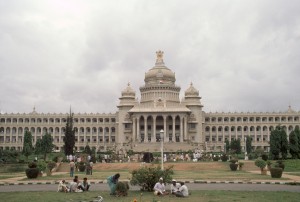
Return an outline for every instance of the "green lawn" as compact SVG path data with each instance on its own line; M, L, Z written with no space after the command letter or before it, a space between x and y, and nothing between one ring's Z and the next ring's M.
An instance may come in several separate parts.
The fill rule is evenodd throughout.
M240 180L244 181L257 180L271 179L270 176L257 174L252 173L244 171L231 171L227 170L223 171L217 170L213 170L209 171L175 171L173 177L176 179L185 179L204 180ZM284 178L280 178L281 180L285 180Z
M203 202L216 202L220 201L224 202L241 201L249 202L258 201L270 202L279 201L289 201L287 202L299 201L300 193L282 192L251 192L241 191L237 192L231 191L193 191L189 197L184 199L171 196L158 197L149 192L130 191L128 197L117 197L109 196L109 192L101 192L91 191L93 192L75 193L68 193L46 192L18 192L0 193L0 197L2 201L10 202L11 201L20 201L41 202L39 201L48 202L60 202L89 201L93 201L97 196L101 195L104 199L105 202L131 202L135 199L139 202L152 202L156 201L165 202L177 202L175 201L196 202L200 201Z
M285 167L284 172L299 172L300 168L300 159L294 159L292 160L284 160Z

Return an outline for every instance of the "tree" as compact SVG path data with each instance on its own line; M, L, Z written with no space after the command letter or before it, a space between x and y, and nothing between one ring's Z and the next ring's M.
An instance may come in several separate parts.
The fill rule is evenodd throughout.
M28 156L30 156L33 152L33 146L32 142L33 138L31 132L29 131L25 131L23 144L23 148L22 152L25 157L26 155L26 159L28 160Z
M64 149L65 155L73 155L74 151L75 141L75 129L73 127L73 112L72 114L70 109L70 113L67 119L65 130L65 136L63 140L64 142Z
M280 149L280 128L276 127L276 129L271 131L270 138L270 156L273 157L271 158L276 160L279 159Z
M23 146L22 154L25 156L27 161L28 161L28 156L30 156L33 152L33 147L32 149L28 143L24 143Z
M160 170L162 169L158 166L157 167L151 166L145 166L147 167L142 167L134 170L131 172L132 176L131 180L130 181L131 185L137 185L141 186L141 190L146 191L153 191L153 188L156 182L158 182L160 177L162 177L165 183L170 183L172 178L173 173L174 175L173 166L168 167L164 170Z
M297 159L298 158L299 148L298 141L298 137L294 129L290 134L289 137L289 148L290 154L291 154L293 159Z
M239 138L237 139L233 139L230 144L230 147L231 151L232 151L237 154L241 154L241 143Z
M298 141L298 147L299 149L298 154L298 158L300 158L300 131L299 126L296 126L294 131L295 131Z
M39 153L43 154L44 155L44 159L46 162L47 154L47 153L51 153L53 149L54 147L55 149L55 145L53 143L53 139L51 135L52 134L46 133L47 134L43 135L42 139L39 139L36 143L36 152Z
M286 159L287 157L289 147L287 135L285 130L282 127L280 138L281 136L281 149L280 149L282 156L283 159Z
M230 144L228 139L226 139L225 142L225 153L228 153L230 149Z
M286 160L288 148L288 144L287 135L285 131L282 126L277 126L275 130L271 131L270 140L270 153L272 158L276 160L279 159L280 155L282 155L282 158Z
M89 145L86 145L83 152L84 153L91 155L92 153L91 149Z
M247 136L246 139L246 150L249 155L252 151L252 140L251 136Z

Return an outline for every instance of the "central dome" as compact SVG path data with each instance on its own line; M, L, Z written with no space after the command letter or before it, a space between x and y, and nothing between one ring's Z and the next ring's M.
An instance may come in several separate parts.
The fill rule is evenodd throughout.
M156 62L154 67L150 69L146 74L145 72L145 80L144 80L146 85L149 84L175 84L176 79L175 78L175 73L170 70L170 69L166 67L163 61L163 51L158 51L156 52L157 56Z

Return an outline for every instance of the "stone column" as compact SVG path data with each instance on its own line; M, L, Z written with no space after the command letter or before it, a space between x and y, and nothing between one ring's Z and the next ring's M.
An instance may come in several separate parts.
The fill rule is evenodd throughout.
M144 116L144 141L147 142L148 142L148 132L147 121L147 117L145 118Z
M140 142L140 122L139 124L140 120L140 117L137 117L137 141Z
M134 118L136 117L132 118L133 125L132 123L133 126L132 127L132 141L135 142L136 140L136 118Z
M164 129L164 141L167 142L166 133L167 135L167 125L166 127L167 116L163 116L164 127L163 131Z
M186 138L183 138L187 140L188 139L187 128L187 116L185 116L184 119L184 137Z
M103 127L103 133L102 131L103 135L102 133L103 137L103 141L104 145L106 144L105 133L105 127Z
M211 142L212 141L213 127L213 126L210 128L209 135L210 138L208 142ZM205 142L207 142L206 139Z
M153 116L153 132L151 142L156 142L156 116Z
M97 127L96 129L96 140L97 146L99 143L99 132ZM97 149L97 148L96 147L96 149Z
M261 142L263 142L263 134L262 127L260 127L260 130Z
M172 116L172 120L173 118L172 123L172 141L175 141L176 140L175 133L175 128L176 122L175 124L176 116Z
M181 115L180 118L180 142L183 142L183 121L184 121Z
M216 141L218 141L219 133L219 126L216 131Z

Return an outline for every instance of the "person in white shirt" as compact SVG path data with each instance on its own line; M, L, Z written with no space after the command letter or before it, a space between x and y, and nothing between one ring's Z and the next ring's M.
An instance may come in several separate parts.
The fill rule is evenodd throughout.
M69 189L65 183L65 180L61 180L59 183L58 188L58 192L65 192L65 193L69 192Z
M70 182L70 192L76 192L76 191L78 188L78 182L77 178L74 178L72 182Z
M183 183L185 182L180 182L181 186L178 191L177 191L175 195L177 196L175 197L188 197L189 194L187 186Z
M171 187L170 191L171 189L171 194L175 194L179 189L181 187L180 183L176 183L178 182L174 179L172 181Z
M78 188L82 190L83 191L89 191L89 188L91 184L90 183L87 179L86 176L83 180L83 182L78 185Z
M167 191L166 193L164 182L163 184L163 179L162 177L158 180L160 181L156 183L153 189L154 189L154 194L157 195L167 195L168 193Z

